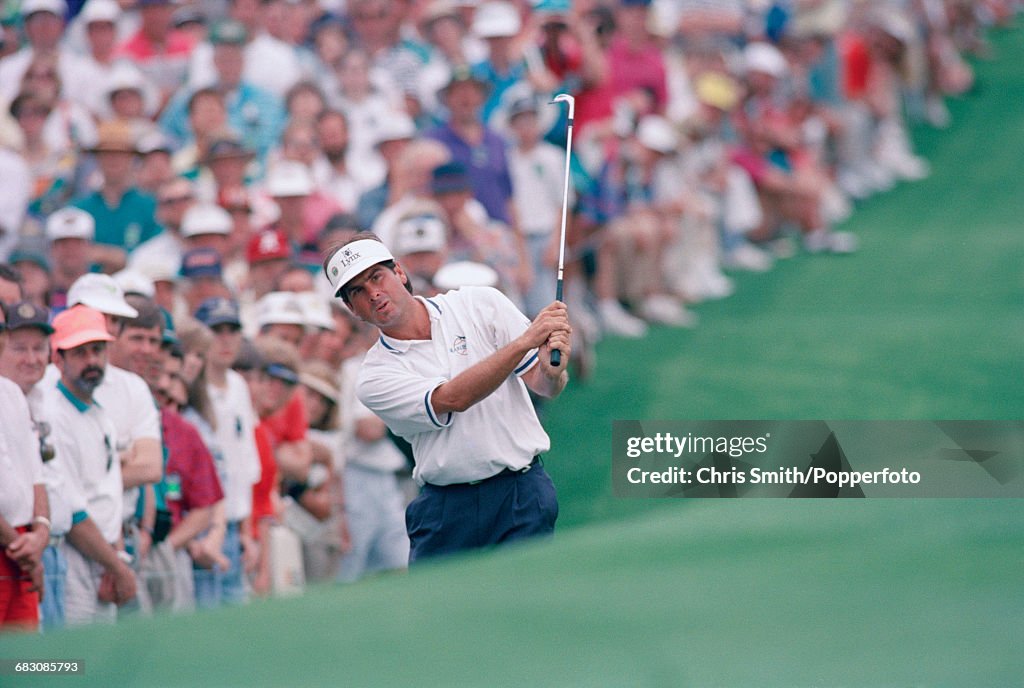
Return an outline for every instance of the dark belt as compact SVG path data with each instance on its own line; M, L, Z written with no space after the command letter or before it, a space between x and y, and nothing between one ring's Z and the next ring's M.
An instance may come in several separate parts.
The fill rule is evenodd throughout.
M484 479L462 483L458 483L446 485L433 485L428 483L426 486L434 489L439 489L456 488L470 486L477 486L481 484L527 473L535 466L542 465L541 455L533 456L532 462L525 467L520 469L506 468L494 475Z

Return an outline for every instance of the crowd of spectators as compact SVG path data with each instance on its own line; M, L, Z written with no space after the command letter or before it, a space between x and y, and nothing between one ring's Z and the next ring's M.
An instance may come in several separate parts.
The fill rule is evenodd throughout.
M325 251L361 231L373 231L390 247L423 295L471 284L497 286L531 317L554 298L568 113L550 100L558 92L575 96L565 293L576 336L572 363L581 378L594 373L594 344L603 336L642 337L650 326L695 327L692 304L732 294L731 270L764 271L796 252L841 254L857 250L856 236L836 228L867 197L930 174L907 134L912 124L948 127L947 97L968 93L975 77L966 57L988 57L987 27L1012 21L1023 3L1011 0L204 0L10 0L0 5L0 314L0 625L51 629L136 613L213 607L300 588L304 580L350 581L406 566L409 547L404 525L409 454L353 393L360 358L376 337L332 296L320 264Z

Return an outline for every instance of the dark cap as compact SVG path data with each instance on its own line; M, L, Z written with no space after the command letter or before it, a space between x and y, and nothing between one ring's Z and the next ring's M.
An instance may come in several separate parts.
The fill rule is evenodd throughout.
M215 45L244 45L248 39L248 33L245 26L241 23L235 20L229 19L215 23L210 30L209 41Z
M467 191L471 189L471 181L467 168L462 163L455 161L437 166L432 172L431 190L435 194L442 194Z
M299 380L299 376L297 372L293 370L289 367L279 362L271 362L262 366L262 371L269 376L282 381L290 385L298 384Z
M509 121L522 114L531 113L538 114L538 104L536 98L527 96L515 99L508 107L507 116Z
M22 301L5 306L6 320L6 330L11 331L26 328L38 328L48 335L53 333L54 329L49 323L49 310L26 301Z
M201 278L220 278L222 274L222 265L219 253L211 248L199 248L188 251L183 255L180 272L181 276L188 279Z
M209 146L206 156L206 161L223 158L244 157L249 157L253 155L253 151L249 150L239 137L230 136L221 136L213 140Z
M212 328L224 324L230 324L240 328L241 324L239 306L235 301L221 297L204 300L194 314L195 319L208 327Z
M30 262L36 264L48 273L50 269L48 258L47 242L44 236L37 235L35 236L22 236L12 250L8 258L8 263L13 265L23 262Z

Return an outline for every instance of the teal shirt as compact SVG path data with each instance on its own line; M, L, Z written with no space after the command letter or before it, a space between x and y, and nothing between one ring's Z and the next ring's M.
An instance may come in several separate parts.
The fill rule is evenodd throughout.
M124 249L129 252L141 243L159 234L162 230L155 217L156 201L154 197L131 187L123 196L119 205L114 208L108 207L102 195L97 191L76 200L73 205L89 213L95 219L95 243L116 246Z

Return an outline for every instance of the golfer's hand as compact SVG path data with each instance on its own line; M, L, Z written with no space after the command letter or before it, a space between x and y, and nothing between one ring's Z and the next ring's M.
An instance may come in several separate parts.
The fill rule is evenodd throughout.
M544 308L534 321L534 324L541 324L546 328L547 336L539 345L539 355L541 363L541 369L546 376L553 379L558 378L565 367L571 353L571 337L572 331L569 321L567 309L564 303L556 301ZM558 349L561 353L561 363L557 366L551 366L551 351Z
M554 332L563 330L571 334L566 305L561 302L555 301L543 309L534 319L528 328L521 336L523 345L528 349L539 348L546 343Z
M551 379L557 379L566 369L571 353L571 329L566 330L560 329L553 332L539 350L539 359L542 372ZM560 363L557 367L551 365L551 353L554 349L560 351Z

